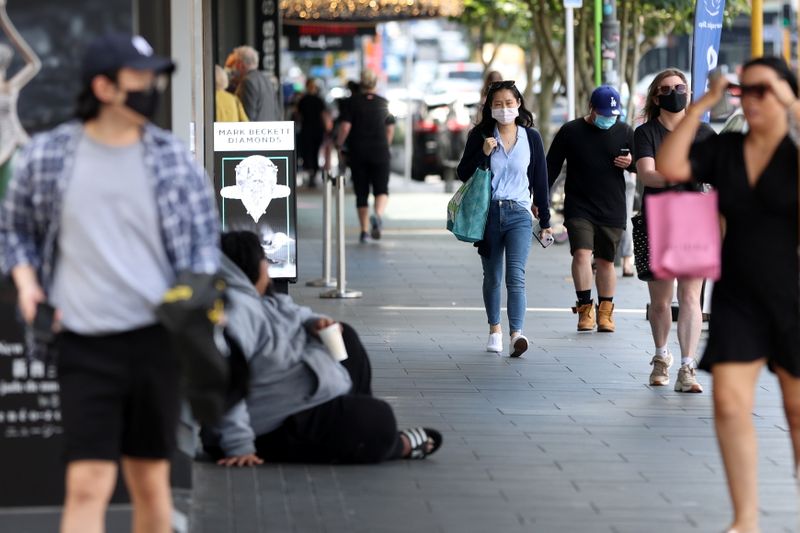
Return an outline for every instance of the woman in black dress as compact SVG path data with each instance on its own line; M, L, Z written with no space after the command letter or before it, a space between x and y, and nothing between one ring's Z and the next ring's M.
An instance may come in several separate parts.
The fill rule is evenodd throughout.
M724 78L713 80L707 93L687 110L686 117L664 141L656 157L656 169L671 182L685 182L696 176L715 186L719 193L719 208L726 221L726 232L722 252L722 276L714 288L709 338L700 368L711 371L714 385L715 425L734 510L734 519L729 532L747 533L758 532L757 443L752 418L756 382L765 363L779 378L794 451L795 465L800 457L800 336L798 309L798 150L788 135L791 113L798 112L797 80L783 60L776 58L757 58L745 64L741 76L742 107L749 126L748 133L726 133L691 146L702 115L721 98L728 84Z

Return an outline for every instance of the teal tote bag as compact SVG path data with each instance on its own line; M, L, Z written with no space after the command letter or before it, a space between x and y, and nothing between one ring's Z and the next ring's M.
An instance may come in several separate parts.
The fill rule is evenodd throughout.
M473 174L467 182L463 184L448 203L447 214L447 229L453 233L458 240L466 242L476 242L483 239L489 208L491 196L491 184L492 174L491 170L479 167Z

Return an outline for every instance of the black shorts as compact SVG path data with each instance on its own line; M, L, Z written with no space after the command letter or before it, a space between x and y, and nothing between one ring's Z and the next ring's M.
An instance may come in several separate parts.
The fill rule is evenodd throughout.
M580 218L573 218L565 221L564 224L567 229L571 254L580 249L592 250L595 257L613 263L624 229L598 225L586 219Z
M159 325L116 334L100 336L84 336L69 332L61 333L57 339L58 359L58 375L65 446L64 451L66 461L85 460L116 460L123 456L151 459L169 459L175 447L177 424L180 406L179 371L177 359L170 348L168 335Z
M371 187L373 196L387 195L390 175L390 157L388 152L378 151L374 154L356 156L352 154L349 162L352 174L352 179L356 200L357 207L367 207Z

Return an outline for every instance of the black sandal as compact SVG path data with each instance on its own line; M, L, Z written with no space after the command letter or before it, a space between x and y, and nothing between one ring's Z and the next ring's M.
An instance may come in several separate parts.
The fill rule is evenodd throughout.
M443 441L442 433L430 428L417 427L410 428L400 431L400 434L405 436L409 441L411 448L410 455L406 458L413 459L423 459L437 451L440 447ZM432 447L428 452L427 448L430 440Z

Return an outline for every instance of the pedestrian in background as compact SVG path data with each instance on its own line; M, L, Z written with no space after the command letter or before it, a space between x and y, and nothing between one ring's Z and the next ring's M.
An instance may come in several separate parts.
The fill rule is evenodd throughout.
M482 118L482 111L490 86L494 83L502 81L504 79L499 71L491 70L485 76L483 85L481 89L480 98L477 108L477 115L475 119L476 124L481 122Z
M249 120L244 110L242 103L236 95L226 91L229 84L229 79L224 69L218 65L215 65L215 120L218 122L244 122Z
M326 135L332 127L330 114L324 101L319 95L319 88L317 80L309 78L306 83L306 91L297 103L297 117L299 121L299 145L303 168L308 174L306 183L310 187L316 187L316 178L320 168L319 163L319 152Z
M235 58L232 62L232 66L236 73L236 94L242 102L246 114L251 121L278 121L284 119L279 91L272 77L266 72L258 69L259 63L259 56L255 49L249 46L241 46L234 50Z
M635 150L637 173L644 186L642 214L646 219L645 197L667 191L684 190L698 190L694 184L668 186L663 176L655 169L655 157L664 139L684 119L689 96L689 86L685 75L678 69L667 69L657 74L649 86L643 114L645 122L635 130ZM675 390L681 392L703 392L702 387L696 378L695 357L702 327L701 295L703 279L678 279L677 284L677 293L679 308L677 332L681 355ZM650 386L665 386L670 383L669 370L674 362L668 346L669 334L672 324L672 303L676 279L655 280L645 271L640 276L648 285L650 300L648 315L656 351L650 362L653 368L649 378ZM706 123L700 123L694 141L702 141L715 134L713 129Z
M512 80L491 83L482 110L482 120L468 135L464 153L457 169L459 179L467 181L480 165L488 162L492 173L492 193L484 237L478 246L483 268L483 298L489 325L489 335L486 351L499 353L503 351L503 344L500 312L503 271L506 277L507 303L510 336L510 357L518 357L528 350L528 340L523 333L527 304L525 282L525 270L532 239L534 216L540 217L541 239L551 234L550 226L549 195L546 163L542 139L538 131L534 129L532 113L525 108L522 96Z
M88 47L82 64L82 83L76 120L33 138L19 155L7 195L0 209L0 268L11 275L17 288L19 309L29 326L47 303L53 307L60 331L56 339L66 475L66 496L61 525L61 533L101 532L104 528L104 513L115 487L119 462L133 506L133 532L171 533L172 504L170 488L169 461L175 447L176 427L180 408L178 363L165 330L156 322L155 310L180 271L214 273L219 268L218 221L211 181L179 140L150 123L174 65L169 59L156 56L142 36L110 35L95 39Z
M718 191L719 209L727 224L722 251L722 275L714 287L708 341L699 367L712 373L713 382L714 420L735 516L728 533L759 532L758 457L753 413L757 381L765 364L778 375L796 467L800 458L800 291L798 287L798 152L796 143L800 142L800 104L796 77L781 58L765 57L750 60L741 68L741 105L749 127L747 133L727 132L693 144L704 114L722 99L728 83L724 77L712 78L707 94L688 108L684 118L664 140L656 156L656 169L668 183L684 183L694 179L712 184Z
M601 86L592 91L589 114L565 123L553 139L547 157L550 186L559 177L565 159L567 163L564 215L572 256L572 275L578 301L572 311L579 315L577 331L590 331L615 332L613 299L616 287L616 275L614 261L622 234L626 227L625 170L634 171L630 150L633 144L633 130L626 124L618 120L620 113L620 96L615 88L608 86ZM596 281L599 304L596 309L591 295L592 281L592 255L596 265Z
M395 119L389 112L387 100L376 94L377 77L374 71L365 68L361 75L361 92L353 95L348 103L342 110L341 121L336 144L339 149L347 142L348 152L348 163L351 169L353 185L356 196L356 204L360 226L360 243L366 243L370 239L380 239L383 226L383 216L388 203L390 168L390 147L394 133ZM374 197L373 215L369 215L369 200L370 189Z

